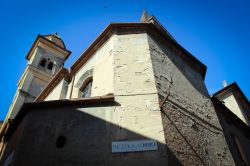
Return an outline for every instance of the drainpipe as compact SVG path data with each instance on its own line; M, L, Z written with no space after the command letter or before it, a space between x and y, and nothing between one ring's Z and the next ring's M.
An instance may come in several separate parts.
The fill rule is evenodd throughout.
M70 94L69 99L73 98L72 97L73 89L74 84L75 76L74 74L72 78L73 79L72 82Z
M1 159L4 148L6 143L4 141L3 137L6 131L8 126L8 122L5 121L7 120L5 120L1 128L0 133L0 142L2 142L3 143L1 148L0 151L0 159Z
M0 133L0 140L2 140L2 136L3 137L7 127L7 123L6 120L5 120L1 128Z
M3 155L4 148L6 145L6 144L3 140L2 148L1 146L0 153L0 162Z

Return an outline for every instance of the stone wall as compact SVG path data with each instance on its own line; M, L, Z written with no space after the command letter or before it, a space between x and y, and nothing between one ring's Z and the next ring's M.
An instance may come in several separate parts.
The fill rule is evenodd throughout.
M161 37L154 34L151 34L148 38L150 52L152 60L155 78L159 95L160 101L164 102L162 110L162 119L164 128L167 150L169 155L169 159L168 161L170 165L213 165L211 166L220 165L234 165L231 154L225 141L224 136L208 94L201 74L197 71L180 57L177 52L168 45L167 41L162 41Z
M68 84L63 78L59 84L58 82L58 86L57 84L54 88L45 99L45 101L52 100L57 100L64 99L66 98L66 94L64 93L67 93L68 88Z
M2 142L4 145L2 151L1 149L0 160L0 165L4 165L2 166L9 165L13 165L11 164L17 153L18 155L19 153L20 148L22 145L21 138L22 138L24 123L25 123L25 119L24 118L23 122L19 123L19 124L16 128L14 133L12 135L10 139L6 142Z

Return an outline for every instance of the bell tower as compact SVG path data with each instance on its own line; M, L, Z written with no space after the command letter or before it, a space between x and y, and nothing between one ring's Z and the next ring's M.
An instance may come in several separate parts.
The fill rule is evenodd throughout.
M38 35L27 55L26 58L29 61L26 68L18 83L18 87L16 93L12 102L9 109L8 114L6 119L14 119L24 102L32 102L36 98L49 82L51 79L64 65L65 60L68 58L71 52L67 50L63 41L56 32L55 34L43 35Z

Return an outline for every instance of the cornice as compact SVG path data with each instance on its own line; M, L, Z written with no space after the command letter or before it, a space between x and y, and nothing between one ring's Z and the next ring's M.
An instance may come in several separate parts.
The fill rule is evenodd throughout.
M71 53L70 51L65 49L65 48L62 47L47 39L41 35L38 35L32 46L26 56L26 59L29 60L30 60L33 55L34 52L36 47L40 44L38 43L42 43L57 51L61 53L65 56L65 59L67 59Z
M112 23L107 26L104 30L90 45L81 55L70 68L70 71L74 74L81 68L94 53L97 50L108 40L111 35L119 31L125 32L129 32L144 31L149 32L147 33L153 32L157 34L166 41L170 44L171 44L174 49L173 49L181 59L185 60L190 66L199 72L204 80L205 78L207 67L179 44L174 39L162 26L155 23L149 22L151 23L146 23L142 22L144 23Z

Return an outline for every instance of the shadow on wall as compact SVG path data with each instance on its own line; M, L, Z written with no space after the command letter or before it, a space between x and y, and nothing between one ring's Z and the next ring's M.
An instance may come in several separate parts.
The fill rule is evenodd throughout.
M182 74L188 81L192 86L194 88L201 94L207 97L209 97L209 95L204 83L204 81L202 77L202 74L199 74L199 71L196 71L195 68L199 68L198 61L197 64L194 62L189 62L191 57L183 53L179 53L182 51L178 50L178 53L175 52L176 48L173 48L171 43L170 45L169 42L165 41L158 34L152 33L154 34L150 35L151 38L153 42L154 43L158 44L157 45L160 49L160 51L151 44L151 52L152 54L156 54L159 56L153 56L153 60L156 62L160 63L164 66L166 67L170 67L174 65ZM164 75L164 72L168 71L170 74L171 72L170 71L175 72L174 68L168 69L170 68L166 68L163 71L162 75ZM171 80L167 80L173 82L172 77ZM179 56L176 55L179 54ZM196 59L195 56L194 59ZM157 66L156 63L155 66ZM156 59L159 58L161 59ZM171 62L168 61L170 60ZM159 70L160 71L163 69Z
M146 166L169 165L167 161L168 158L174 158L176 162L173 164L177 165L181 165L177 158L174 155L164 144L157 142L158 150L137 152L117 153L113 153L112 150L111 145L113 141L121 141L150 140L152 139L121 127L117 125L96 117L112 116L115 110L115 108L118 104L111 104L90 104L86 107L80 106L67 106L40 108L32 108L27 113L20 123L23 125L21 137L18 145L16 149L11 146L11 142L15 140L15 131L9 139L0 165L4 165L4 163L8 157L13 152L15 152L12 160L12 165L25 166L45 166L53 166L58 165L62 166L79 165L86 165L90 166L95 165L118 166L122 165L127 166L136 166L141 165ZM96 116L90 115L91 111L96 111ZM87 110L88 113L82 112Z
M215 97L213 95L212 100L213 104L220 121L220 123L223 129L225 137L230 149L236 165L249 165L250 161L250 128L240 119L233 113L223 104Z

